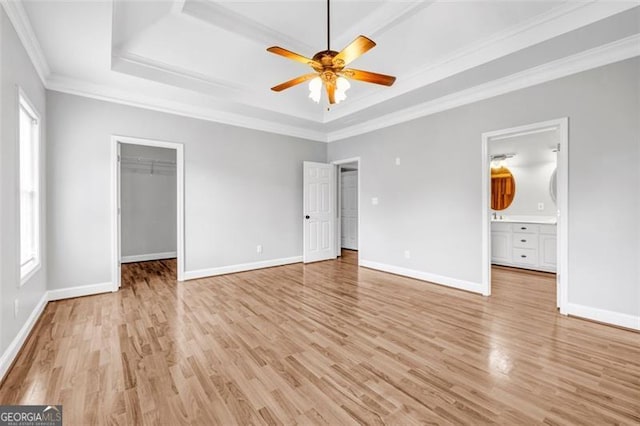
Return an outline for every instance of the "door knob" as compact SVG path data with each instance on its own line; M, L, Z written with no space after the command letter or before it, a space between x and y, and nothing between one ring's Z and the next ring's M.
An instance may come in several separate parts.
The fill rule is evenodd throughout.
M307 215L306 214L305 219L310 219L310 217L311 216Z

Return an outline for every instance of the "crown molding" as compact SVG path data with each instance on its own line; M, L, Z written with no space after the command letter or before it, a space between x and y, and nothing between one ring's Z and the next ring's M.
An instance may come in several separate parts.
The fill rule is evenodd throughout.
M282 124L267 120L216 110L212 108L205 108L166 99L137 94L128 91L98 84L91 83L54 74L47 79L46 89L51 90L135 107L208 121L256 130L327 143L326 134L301 127Z
M112 54L111 69L119 72L169 84L179 87L182 87L199 92L207 92L214 95L219 96L225 93L236 93L247 88L226 80L212 78L206 75L188 70L160 61L141 56L133 53L119 50L112 50Z
M252 95L252 91L250 87L222 79L216 79L204 74L191 71L177 66L122 50L112 50L111 70L139 78L161 83L178 88L193 91L197 93L209 95L219 100L225 100L242 104L248 106L288 115L297 118L322 123L314 116L297 111L276 110L272 107L256 101Z
M332 142L363 134L472 103L543 83L634 57L640 56L640 33L632 36L573 55L557 60L502 78L448 95L411 107L404 109L361 123L328 133L327 140Z
M209 1L185 0L179 9L182 14L246 38L256 43L264 44L266 39L271 43L281 44L291 50L302 52L315 52L314 48L306 44L295 38L273 29L259 22L249 18L222 5Z
M357 98L352 98L340 108L324 114L324 123L329 123L388 100L505 56L593 23L637 6L637 2L611 2L603 0L595 0L586 2L567 2L542 14L538 15L456 51L432 63L426 65L406 76L399 77L391 90L375 90Z
M51 72L45 56L30 23L28 16L21 1L15 0L0 0L0 3L4 9L26 51L43 85L45 85L47 79Z
M404 22L407 19L422 10L432 5L437 0L425 0L421 1L397 2L384 2L371 13L355 23L332 40L332 45L339 47L345 47L358 35L362 34L366 35L370 38L378 38L390 30ZM398 4L404 6L399 10L394 10Z

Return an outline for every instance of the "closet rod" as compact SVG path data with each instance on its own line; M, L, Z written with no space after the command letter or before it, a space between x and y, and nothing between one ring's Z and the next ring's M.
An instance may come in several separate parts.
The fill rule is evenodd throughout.
M124 163L133 164L149 164L168 166L175 166L176 162L152 159L140 157L130 157L122 156L120 160Z

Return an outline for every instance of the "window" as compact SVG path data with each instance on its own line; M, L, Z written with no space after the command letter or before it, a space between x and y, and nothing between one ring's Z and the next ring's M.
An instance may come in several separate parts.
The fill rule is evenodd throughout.
M24 95L20 92L19 99L19 155L20 179L19 183L20 195L20 261L21 285L36 272L40 265L39 210L39 142L40 128L38 115Z

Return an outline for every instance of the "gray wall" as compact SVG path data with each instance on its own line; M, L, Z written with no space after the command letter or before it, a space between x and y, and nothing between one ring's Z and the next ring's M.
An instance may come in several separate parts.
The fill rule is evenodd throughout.
M326 144L146 110L49 91L47 97L49 115L48 140L49 145L47 190L50 201L48 219L49 241L49 289L110 282L111 236L110 209L110 135L115 134L183 143L185 160L185 264L188 271L302 255L302 161L326 161ZM263 244L263 254L256 254L257 244Z
M121 256L126 258L132 256L145 256L176 252L177 246L176 214L177 210L176 191L177 180L176 175L176 150L142 145L121 144L121 151L121 213ZM161 161L154 166L145 160ZM127 161L127 158L142 159L143 161ZM172 167L167 163L173 163Z
M481 209L481 133L562 117L569 117L570 144L569 175L569 302L631 315L640 315L640 100L640 60L636 58L419 119L413 121L330 144L328 152L329 161L361 156L361 259L481 283ZM371 197L379 197L379 206L371 205ZM411 259L405 259L402 252L411 249ZM396 157L402 158L400 167L393 164Z
M45 90L4 9L0 7L0 29L1 109L0 124L2 140L0 146L0 198L2 205L0 212L0 316L0 354L4 351L15 337L46 291L47 258L46 254L45 209L46 203L44 185L44 179L41 180L41 230L40 234L42 267L24 285L20 286L19 255L19 186L18 167L19 163L18 148L18 87L22 88L26 95L36 108L41 117L40 159L43 167L45 154ZM14 302L17 298L19 305L18 317L14 318ZM42 178L45 171L41 166Z

